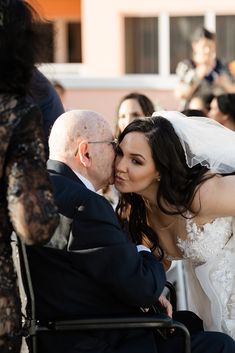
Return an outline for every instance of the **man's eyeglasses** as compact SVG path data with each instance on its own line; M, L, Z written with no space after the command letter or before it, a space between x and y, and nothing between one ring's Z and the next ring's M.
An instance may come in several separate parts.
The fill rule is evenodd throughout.
M117 145L117 139L115 139L111 141L106 140L102 141L88 141L88 144L93 144L106 143L112 145L113 148L115 149Z
M111 141L107 140L99 141L88 141L88 144L96 144L105 143L112 146L114 149L114 150L116 149L118 140L116 139L115 139ZM74 155L76 158L76 156L78 152L78 147Z

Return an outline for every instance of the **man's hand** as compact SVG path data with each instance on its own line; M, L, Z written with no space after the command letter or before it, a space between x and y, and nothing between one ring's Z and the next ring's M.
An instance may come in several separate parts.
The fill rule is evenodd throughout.
M170 303L164 295L161 295L158 300L159 300L159 301L164 308L165 308L166 312L167 315L172 318L172 315L173 311L171 303Z
M196 69L197 77L202 80L202 79L210 73L213 69L215 65L215 63L211 63L209 64L201 64L196 66Z

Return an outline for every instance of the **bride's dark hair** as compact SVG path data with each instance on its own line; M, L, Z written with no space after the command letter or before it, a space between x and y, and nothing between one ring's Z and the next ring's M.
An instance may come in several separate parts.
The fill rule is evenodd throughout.
M187 210L192 211L191 206L197 186L204 181L211 177L205 174L209 170L199 164L190 169L186 163L184 151L182 147L179 139L171 123L166 119L160 116L150 118L136 119L126 127L119 137L118 141L119 145L128 133L135 132L143 133L150 147L154 163L160 175L159 187L156 196L156 204L163 213L170 215L175 215L179 214L183 216ZM154 249L158 248L161 255L164 255L159 245L156 233L149 227L147 223L145 202L141 196L134 193L122 193L116 209L117 214L122 221L128 220L130 235L135 243L141 243L144 234L149 239Z

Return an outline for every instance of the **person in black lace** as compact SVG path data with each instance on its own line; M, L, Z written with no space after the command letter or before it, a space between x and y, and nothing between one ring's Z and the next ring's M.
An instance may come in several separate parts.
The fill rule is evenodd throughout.
M21 307L16 275L13 264L11 245L11 235L13 231L28 244L37 244L44 243L50 239L58 223L58 216L56 207L54 203L51 186L45 166L44 137L42 126L41 114L39 108L27 99L30 83L40 51L39 45L42 41L35 27L37 16L33 9L25 0L0 0L0 132L0 258L0 351L19 353L21 345L20 333L21 327Z

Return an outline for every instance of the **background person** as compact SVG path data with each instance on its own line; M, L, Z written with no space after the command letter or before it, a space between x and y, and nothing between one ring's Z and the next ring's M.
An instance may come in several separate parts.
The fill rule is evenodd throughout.
M130 122L139 117L147 116L151 116L155 110L154 105L150 99L145 95L140 93L134 92L132 92L123 97L120 102L118 108L117 112L118 118L117 123L116 136L118 136Z
M201 116L203 116L207 117L210 109L210 105L212 100L213 100L214 96L213 94L203 94L201 95L196 95L193 97L191 99L188 104L188 109L196 110L200 110L204 112L203 113Z
M179 82L175 89L175 96L181 100L181 109L186 109L190 100L196 95L212 94L217 95L226 92L235 92L235 86L232 81L232 77L224 64L216 56L216 47L215 34L203 27L197 29L192 36L192 59L185 59L177 65L176 73L179 78Z
M51 187L46 169L44 147L43 143L44 139L40 110L33 104L28 102L29 87L40 48L41 38L38 34L35 27L37 15L27 1L15 0L6 1L0 0L0 132L0 183L1 187L0 200L0 316L1 323L0 328L0 351L19 353L21 344L21 307L15 270L13 265L11 243L11 235L13 230L28 244L38 244L46 242L53 233L58 223L58 217L53 199Z
M201 117L205 116L205 112L201 110L193 109L186 109L184 110L180 113L184 114L184 115L189 117L190 116L195 116L193 117L197 116Z
M209 117L215 120L224 126L234 131L235 131L235 93L226 93L228 94L223 94L215 97L212 101L210 106L210 110L208 114Z

